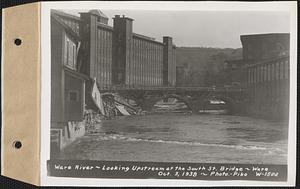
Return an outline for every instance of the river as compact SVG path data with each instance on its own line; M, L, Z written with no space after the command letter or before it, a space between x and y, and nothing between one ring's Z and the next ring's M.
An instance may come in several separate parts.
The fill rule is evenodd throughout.
M86 160L136 161L177 162L218 163L246 163L269 164L287 164L287 147L288 125L286 122L281 122L255 118L239 116L216 114L201 114L197 115L182 113L160 113L141 116L121 116L111 120L105 120L101 123L97 125L94 131L77 140L60 153L59 158L65 159Z

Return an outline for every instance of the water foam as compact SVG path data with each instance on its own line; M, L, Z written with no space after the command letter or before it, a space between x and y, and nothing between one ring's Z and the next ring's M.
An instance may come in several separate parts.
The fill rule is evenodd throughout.
M108 134L110 135L104 134L106 135L100 135L98 138L98 140L121 140L131 142L147 142L156 143L173 144L182 145L197 146L216 147L232 148L240 150L270 150L280 152L285 152L281 149L277 148L272 148L272 149L265 147L261 146L249 145L230 145L222 144L204 143L192 141L179 141L171 140L153 139L130 137L128 137L123 135L117 134Z

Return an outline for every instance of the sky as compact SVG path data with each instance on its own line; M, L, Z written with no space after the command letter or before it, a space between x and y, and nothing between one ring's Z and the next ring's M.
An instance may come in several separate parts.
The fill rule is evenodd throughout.
M238 48L242 47L240 40L240 35L267 33L290 33L290 20L288 12L258 11L177 11L153 11L123 10L101 10L109 19L109 25L112 25L114 15L124 15L134 19L133 24L133 32L155 38L158 41L162 41L163 36L171 36L175 45L179 47L203 47L226 48ZM86 12L87 10L68 10L64 12L70 13L75 15L79 12Z

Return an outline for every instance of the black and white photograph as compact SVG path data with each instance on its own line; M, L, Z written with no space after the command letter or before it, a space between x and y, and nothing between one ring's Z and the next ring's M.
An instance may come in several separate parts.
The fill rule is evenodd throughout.
M62 6L50 9L50 46L51 90L50 133L50 156L48 164L48 176L60 177L115 178L137 179L135 178L215 180L244 180L285 182L288 176L290 117L290 90L293 86L290 75L292 62L290 56L294 57L295 49L291 49L291 15L289 11L237 10L187 10L127 9L101 9L101 6L87 8L71 8Z

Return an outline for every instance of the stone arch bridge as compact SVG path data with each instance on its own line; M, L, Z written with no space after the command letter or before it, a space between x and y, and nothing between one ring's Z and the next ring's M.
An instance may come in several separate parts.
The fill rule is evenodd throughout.
M175 98L185 103L190 110L194 113L198 113L200 109L205 109L210 99L216 99L224 101L226 105L226 109L231 113L241 113L244 108L243 107L247 98L245 92L242 88L226 88L204 87L161 87L135 88L117 87L108 91L102 91L105 92L112 92L117 93L126 99L130 99L135 101L142 109L150 111L157 102L164 99L171 98Z

